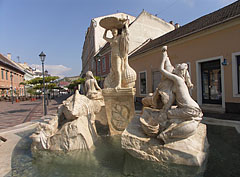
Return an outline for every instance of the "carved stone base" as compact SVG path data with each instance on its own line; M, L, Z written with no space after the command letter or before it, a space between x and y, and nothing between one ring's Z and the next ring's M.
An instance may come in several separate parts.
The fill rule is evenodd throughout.
M102 91L105 103L106 111L108 122L110 133L111 135L115 135L120 134L124 131L135 114L134 99L135 92L135 88L123 88L121 89L103 89Z
M187 165L192 166L201 166L206 158L207 156L207 152L209 145L207 140L207 136L206 125L200 123L195 134L186 139L181 140L166 144L161 143L159 139L151 137L151 138L144 134L140 124L139 117L135 116L132 121L122 134L121 141L122 147L133 156L140 159L159 162L163 162L179 164Z

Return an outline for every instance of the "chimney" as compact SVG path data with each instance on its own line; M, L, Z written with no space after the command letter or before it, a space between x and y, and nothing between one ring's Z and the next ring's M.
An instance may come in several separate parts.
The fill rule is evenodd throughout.
M175 26L175 29L177 29L181 26L177 23L173 26Z
M173 21L168 22L173 25L174 25Z
M7 53L7 58L11 60L11 53Z

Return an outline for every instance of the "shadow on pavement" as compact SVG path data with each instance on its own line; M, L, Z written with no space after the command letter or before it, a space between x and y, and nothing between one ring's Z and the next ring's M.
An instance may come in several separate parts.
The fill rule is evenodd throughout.
M13 113L26 112L31 110L29 109L23 109L19 110L13 110L5 112L6 113Z

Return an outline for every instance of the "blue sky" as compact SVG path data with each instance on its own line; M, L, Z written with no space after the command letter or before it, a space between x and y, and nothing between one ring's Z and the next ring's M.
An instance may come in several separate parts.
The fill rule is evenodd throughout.
M17 61L17 56L20 56L20 62L26 62L31 65L38 67L41 63L38 56L42 50L47 55L45 63L50 74L62 76L70 76L79 75L81 71L81 55L86 31L90 23L90 19L97 17L119 12L123 12L137 17L143 9L154 15L157 14L158 17L163 19L168 22L172 20L176 23L183 25L236 1L237 0L123 0L119 1L115 0L0 0L0 53L4 54L11 53L13 61Z

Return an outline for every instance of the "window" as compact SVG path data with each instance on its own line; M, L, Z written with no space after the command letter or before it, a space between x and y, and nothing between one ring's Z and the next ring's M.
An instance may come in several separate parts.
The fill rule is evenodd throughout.
M1 71L2 79L4 79L4 72L2 68Z
M8 80L8 71L6 71L6 80Z
M233 97L240 97L240 52L235 52L237 53L232 53L232 81L233 93Z
M152 73L152 77L153 89L152 87L153 91L151 92L154 92L158 86L159 84L161 79L161 75L160 71L153 71Z
M140 72L140 78L139 76L140 80L140 94L144 94L142 95L147 94L147 85L146 81L147 83L146 78L146 71L142 72Z
M240 94L240 55L238 55L237 57L236 55L237 63L237 76L238 90L238 94Z
M106 72L106 64L105 57L103 57L102 60L102 72Z

